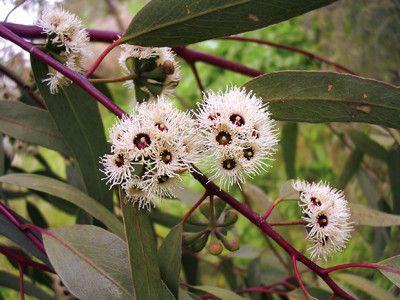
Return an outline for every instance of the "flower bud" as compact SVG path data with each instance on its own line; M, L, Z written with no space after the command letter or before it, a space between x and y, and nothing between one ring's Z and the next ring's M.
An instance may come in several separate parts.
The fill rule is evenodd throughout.
M172 75L175 71L174 63L170 60L166 60L162 65L162 68L165 74L168 75Z
M208 230L206 233L205 233L199 238L193 242L190 246L191 250L194 252L200 252L205 246L208 240L208 237L210 233Z
M215 214L215 218L217 221L226 206L226 204L223 200L218 197L215 197L213 202L214 202Z
M206 219L201 215L195 212L194 212L187 218L186 222L193 225L205 225L203 224L208 223Z
M225 215L224 218L223 225L225 226L229 226L235 224L238 219L238 213L234 210L228 210Z
M222 244L217 240L212 240L207 247L207 251L208 250L210 254L217 256L218 255L222 252L223 248Z
M185 232L183 234L183 245L187 246L191 244L200 238L200 237L205 233L201 231L193 233Z
M222 242L226 249L232 252L235 251L237 251L240 247L239 242L237 239L228 237L229 236L224 235L219 232L216 232L218 236L218 237Z
M211 201L207 200L203 202L199 207L201 213L208 219L210 218L210 202Z

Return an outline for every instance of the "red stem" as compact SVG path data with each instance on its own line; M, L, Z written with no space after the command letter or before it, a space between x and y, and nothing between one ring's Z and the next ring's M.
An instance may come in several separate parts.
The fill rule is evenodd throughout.
M118 117L120 118L126 113L116 105L99 91L91 85L87 78L82 75L75 72L65 66L56 60L47 55L20 37L0 23L0 36L8 40L9 40L34 56L44 62L70 79L86 91L101 103L108 109Z
M197 210L197 208L207 197L209 195L208 192L205 192L203 195L196 203L185 215L181 223L183 224L181 225L184 225L189 216L193 213L196 208Z
M45 248L44 247L42 241L31 232L29 231L24 231L22 226L26 224L19 220L17 216L15 216L1 201L0 203L0 212L4 214L10 221L28 237L35 245L35 246L45 254L46 254Z
M10 249L1 245L0 246L0 253L2 253L8 257L14 260L20 264L24 266L30 266L48 272L54 273L54 271L47 266L29 259L14 252Z
M221 39L232 40L236 40L250 42L267 45L279 48L288 50L294 52L300 53L312 58L322 61L328 64L333 66L339 70L341 70L353 75L358 75L349 69L341 65L327 59L319 55L291 46L281 44L267 41L263 40L245 37L235 36L231 36L229 37L225 37Z
M378 265L370 263L352 263L350 264L346 264L335 266L328 268L324 269L325 274L326 273L329 273L335 271L349 268L358 267L364 267L369 268L380 269L395 273L400 274L400 270L395 269L385 266Z
M310 299L310 296L305 287L302 281L299 273L297 267L297 261L295 256L292 256L292 261L294 273L300 286L304 293L306 297L306 299Z
M47 110L46 106L43 103L39 98L31 89L28 85L24 84L21 79L8 69L2 65L0 63L0 72L4 74L11 79L21 88L26 91L31 98L39 105L42 109Z
M195 77L197 83L200 90L201 96L202 96L204 92L204 88L203 86L200 78L196 68L195 63L189 63L190 66Z
M24 280L23 265L20 263L18 263L19 271L19 282L20 288L21 300L23 300L25 299L24 290Z
M323 269L304 256L295 249L284 239L259 215L254 212L238 201L211 181L196 169L197 171L192 172L193 177L198 180L209 193L218 196L228 204L239 212L259 228L270 237L292 257L295 257L296 260L302 263L309 268L315 273L319 275L328 285L333 290L335 294L345 299L355 299L349 295L336 284Z
M89 78L94 72L106 56L109 52L121 43L121 39L119 39L115 41L105 49L97 59L95 62L85 75L86 78Z

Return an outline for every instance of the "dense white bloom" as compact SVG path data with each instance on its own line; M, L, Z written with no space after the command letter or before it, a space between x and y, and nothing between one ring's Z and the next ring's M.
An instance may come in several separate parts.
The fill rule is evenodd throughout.
M126 81L124 85L128 87L133 91L135 90L136 98L141 103L145 94L146 100L155 100L160 95L169 95L173 93L180 79L180 68L174 57L175 56L171 49L166 47L158 48L149 48L124 44L126 45L121 45L122 51L119 58L119 63L124 70L126 76L132 73L136 73L134 79ZM137 94L141 91L141 95Z
M44 10L40 19L36 20L37 25L43 28L43 30L48 36L46 47L49 53L49 55L61 61L69 68L81 74L84 70L83 66L88 58L92 55L89 45L89 36L82 24L82 21L75 15L66 11L60 7L55 7L48 6ZM54 93L58 91L58 88L69 84L70 80L66 78L60 73L54 70L50 70L49 77L43 81L47 81L50 87L50 91Z
M188 114L184 113L173 107L172 101L161 95L156 102L138 104L132 112L116 122L110 130L110 136L113 154L104 156L100 161L104 166L107 182L112 185L119 184L125 191L127 199L137 204L140 208L153 206L163 197L175 197L174 191L181 181L181 174L191 169L191 164L196 162L198 157L198 144L196 136L195 124Z
M311 252L311 259L323 257L326 261L334 252L343 251L350 237L350 233L353 229L353 224L350 220L351 215L347 202L344 198L343 192L330 187L328 184L321 181L316 184L298 180L293 182L293 188L300 192L300 198L303 215L303 220L307 223L306 227L310 229L306 240L314 241L314 246L310 248Z
M17 101L21 97L21 93L17 86L15 82L9 78L5 76L1 76L3 77L0 77L0 100L9 101Z
M259 174L269 165L263 161L270 158L274 152L278 141L275 125L265 104L251 92L247 93L245 89L232 86L224 92L220 91L217 94L211 91L204 95L203 103L199 104L199 109L197 113L198 126L202 134L202 151L208 154L210 158L205 165L211 165L211 170L214 174L211 178L211 180L220 176L220 182L222 186L243 183L245 182L244 174L251 176Z

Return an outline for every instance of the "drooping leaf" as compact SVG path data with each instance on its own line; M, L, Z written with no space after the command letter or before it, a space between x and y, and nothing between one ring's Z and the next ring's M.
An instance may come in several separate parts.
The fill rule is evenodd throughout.
M361 226L384 227L400 226L400 215L390 214L374 209L368 207L361 204L350 203L349 205L351 210L352 218L356 225Z
M261 261L260 257L257 257L251 261L248 266L246 282L248 287L253 287L262 285L261 284ZM261 300L262 298L262 293L260 292L253 292L255 293L250 293L250 296L252 300Z
M0 101L0 131L12 137L31 143L43 146L47 148L55 150L70 157L71 152L69 147L64 138L58 129L51 115L48 111L16 101Z
M334 0L321 1L317 0L288 1L256 0L191 0L187 1L179 0L152 0L135 15L123 36L124 40L135 45L150 46L169 46L182 45L253 30L284 21L291 18L332 3Z
M36 83L48 109L54 120L59 130L64 137L66 142L69 146L73 155L78 162L87 191L90 196L111 211L113 210L112 193L102 179L105 176L99 171L102 167L99 162L99 158L110 151L105 136L102 120L99 113L97 103L92 97L79 87L73 83L61 89L55 94L51 94L48 86L42 80L48 77L48 66L32 56L31 63Z
M224 271L222 272L231 290L237 290L238 288L237 276L236 276L235 272L230 271L234 269L234 263L232 259L225 259L220 262L219 267L219 268Z
M200 290L213 295L216 296L222 300L243 300L245 299L232 291L218 287L205 285L200 285L202 286L193 286L194 289Z
M56 196L68 201L83 209L97 219L103 222L109 229L120 237L124 239L124 234L121 222L113 214L100 204L86 194L72 186L57 180L48 177L32 174L11 174L0 177L0 182L4 182L36 190Z
M388 267L400 271L400 254L396 256L392 257L377 263L379 265ZM379 269L383 274L384 275L398 287L400 288L400 274L381 269Z
M51 230L50 233L60 240L57 240L50 236L44 234L43 239L46 250L50 260L61 280L72 294L80 299L105 299L134 299L131 279L129 275L129 261L126 243L121 239L110 232L96 226L84 225L75 225Z
M343 273L333 273L332 275L335 279L339 279L346 283L359 289L372 296L377 299L382 299L393 300L398 299L384 289L377 285L373 282L369 280L362 277L351 274Z
M356 147L351 153L346 161L345 165L336 185L337 189L342 190L347 186L347 184L355 173L357 172L358 168L359 168L363 158L363 151Z
M54 298L46 292L39 287L35 285L28 281L24 280L24 290L25 294L32 296L40 300L53 300ZM20 290L19 281L19 277L6 272L0 270L0 286L9 288L18 291Z
M350 75L331 72L309 71L281 71L264 75L253 79L244 84L247 90L252 91L265 102L269 103L269 108L274 119L287 121L316 123L329 122L360 122L380 125L400 129L400 89L394 86L374 80Z
M199 260L195 257L191 255L184 252L182 254L182 264L181 262L183 272L185 276L186 280L185 282L191 285L195 285L198 284L198 272Z
M0 213L0 235L4 236L25 249L27 252L36 257L46 264L47 266L52 267L46 255L40 250L36 246L29 238L10 221L4 214ZM14 212L12 213L24 224L29 222Z
M374 158L385 161L388 155L388 153L385 148L370 138L364 133L360 131L354 130L348 130L348 133L353 142L356 146L358 148L366 154Z
M391 149L388 154L388 161L387 159L389 175L393 201L393 212L399 214L400 214L400 148L396 147L396 148Z
M180 280L179 279L181 263L182 249L182 233L183 229L180 223L179 225L174 226L164 240L159 249L157 254L161 277L163 281L174 296L176 298L178 298L179 284Z
M123 215L125 232L126 238L128 245L129 258L131 274L133 279L136 298L139 299L146 299L163 300L163 290L157 256L156 246L147 210L143 209L139 210L128 201L122 201L121 203Z
M284 161L287 179L292 179L296 178L295 165L295 161L297 145L298 126L297 123L288 122L282 127L281 142L280 142L282 149L282 153Z
M375 209L377 209L378 208L377 203L380 197L377 187L378 186L376 180L369 175L364 168L359 168L356 174L357 178L359 184L363 194L367 200L369 206Z
M192 293L186 291L180 288L179 291L179 298L177 299L184 300L200 300L202 299L198 296Z

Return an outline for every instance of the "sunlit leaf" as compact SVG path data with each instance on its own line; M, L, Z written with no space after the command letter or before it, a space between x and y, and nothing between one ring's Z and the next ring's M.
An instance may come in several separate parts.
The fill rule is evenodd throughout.
M26 207L29 217L34 225L35 225L42 228L48 228L48 224L46 220L40 211L35 205L28 201L26 201Z
M50 236L43 234L43 240L47 253L52 264L65 285L72 294L80 299L102 299L106 300L111 299L134 299L132 285L129 270L129 261L126 243L121 239L112 233L98 227L85 225L75 225L51 230L50 233L57 237L62 243Z
M311 71L281 71L264 75L251 80L244 84L247 90L252 90L257 96L262 98L264 102L269 103L269 108L274 119L287 121L316 123L329 122L360 122L380 125L400 129L400 88L375 80L350 75L331 72Z
M291 18L334 2L334 0L321 1L317 0L303 0L294 2L289 0L276 1L268 0L188 0L154 0L148 3L135 16L123 36L124 40L135 45L150 46L169 46L182 45L253 30L265 27Z
M351 210L352 219L355 223L355 225L362 226L383 227L400 226L400 215L390 214L373 209L361 204L350 203L349 205Z
M68 201L83 209L94 217L101 221L112 231L120 237L124 239L124 234L121 222L109 211L96 201L81 191L72 186L57 180L48 177L32 174L11 174L0 177L0 182L4 182L36 190L56 196Z
M16 101L0 101L0 131L12 137L31 143L43 146L47 148L55 150L68 156L71 156L71 151L64 138L58 129L51 115L48 111Z

